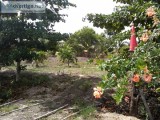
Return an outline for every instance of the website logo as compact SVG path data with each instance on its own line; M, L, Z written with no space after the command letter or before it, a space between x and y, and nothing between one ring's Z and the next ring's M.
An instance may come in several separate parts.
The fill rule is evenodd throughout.
M0 13L19 13L17 12L26 13L45 13L45 11L46 7L44 2L40 1L5 1L7 0L3 1L2 0L0 1L1 3L1 9Z

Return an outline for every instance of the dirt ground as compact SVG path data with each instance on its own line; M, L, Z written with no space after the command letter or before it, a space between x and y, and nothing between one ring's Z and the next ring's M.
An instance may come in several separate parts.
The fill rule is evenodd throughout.
M97 85L97 83L101 80L101 76L105 73L100 71L94 66L96 65L91 65L79 63L81 65L78 67L72 67L70 68L62 66L61 67L57 66L58 62L54 58L50 58L46 63L46 67L34 68L30 68L27 72L22 72L20 81L16 83L12 83L12 79L14 79L15 75L13 70L11 71L6 71L0 72L0 77L4 79L1 82L1 86L2 90L10 87L12 93L9 99L7 97L5 101L1 101L1 105L2 105L11 101L18 100L18 101L12 103L4 106L0 106L0 120L59 120L138 120L137 118L120 114L116 113L116 107L115 102L110 98L108 102L108 107L103 108L102 106L98 107L100 101L95 100L92 95L93 91L93 87ZM79 58L81 62L84 62L88 59L84 58ZM47 116L40 118L38 117L48 114ZM56 72L59 68L60 72Z
M0 115L0 120L32 120L38 117L54 110L64 105L68 104L69 105L65 108L47 117L46 117L42 119L49 120L60 120L80 110L85 109L85 105L83 109L80 104L94 105L94 100L92 96L92 89L91 89L93 85L90 83L95 83L100 79L98 78L86 78L78 77L80 78L75 77L75 79L73 76L71 83L69 83L65 80L69 79L67 75L62 75L60 79L65 81L59 81L57 80L51 82L54 82L49 84L52 86L48 86L44 85L32 87L23 91L19 97L19 98L23 97L23 99L17 102L10 105L11 106L18 106L18 109L23 109L21 110L16 111L3 115L2 114L6 112L0 112L1 116ZM86 119L101 120L137 120L136 118L132 117L125 116L120 114L114 113L95 112L93 115L95 117L90 117L86 118ZM85 119L81 114L71 117L65 120L72 120L76 119L81 120ZM31 106L27 108L24 108L28 106Z

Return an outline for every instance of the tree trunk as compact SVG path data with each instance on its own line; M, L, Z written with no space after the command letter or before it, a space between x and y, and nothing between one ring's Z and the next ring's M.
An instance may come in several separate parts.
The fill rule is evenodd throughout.
M70 63L69 59L67 63L68 65L69 68L69 61Z
M139 91L143 102L146 109L147 113L149 117L149 120L153 120L153 118L150 110L148 105L144 96L143 91L141 88Z
M36 68L39 67L38 60L35 60Z
M19 81L20 77L20 73L21 69L20 65L20 61L17 62L16 71L16 81Z
M136 90L134 83L133 82L131 83L132 85L131 89L132 87L131 91L131 95L130 108L130 114L134 116L136 116L138 113L138 103L139 95Z

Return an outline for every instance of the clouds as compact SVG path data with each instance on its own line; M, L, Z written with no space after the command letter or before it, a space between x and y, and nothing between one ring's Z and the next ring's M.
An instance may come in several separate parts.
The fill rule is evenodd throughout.
M61 13L68 14L68 17L66 17L66 21L65 23L59 22L61 23L56 23L55 28L55 29L57 32L68 33L73 33L78 30L84 27L84 26L88 26L93 28L99 33L103 31L102 29L94 28L92 24L87 21L83 22L82 19L84 17L89 13L96 13L109 14L113 12L113 8L115 7L116 3L115 3L111 0L69 0L69 2L74 3L78 6L76 8L72 7L68 8L70 9L62 10Z

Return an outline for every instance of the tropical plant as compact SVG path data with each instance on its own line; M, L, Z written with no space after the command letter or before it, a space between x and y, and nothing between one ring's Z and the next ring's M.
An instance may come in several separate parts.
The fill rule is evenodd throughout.
M47 52L41 51L35 51L35 55L33 59L32 66L35 64L36 67L39 67L40 62L42 65L44 63L44 59L45 61L48 57Z
M72 46L75 51L76 51L79 56L83 55L85 51L88 53L88 58L89 56L91 57L95 57L101 53L102 53L103 51L104 55L107 50L107 40L105 36L97 34L93 29L88 27L85 27L80 30L76 31L75 33L70 36L70 38L66 41L68 45Z
M75 52L72 47L66 44L65 44L60 47L59 48L59 49L57 53L57 54L60 59L60 61L64 62L62 63L66 62L67 62L67 63L69 67L70 63L77 63L77 60Z
M123 54L114 55L109 59L101 64L100 67L102 70L106 70L107 74L103 76L102 80L99 86L101 89L101 93L99 92L94 96L99 98L101 97L104 90L110 88L114 88L116 92L112 95L114 99L118 105L122 100L127 92L131 92L130 113L133 114L137 114L138 110L137 102L139 101L139 96L140 96L143 102L149 117L152 120L153 118L150 110L145 99L145 96L150 92L156 92L160 84L159 79L160 81L160 71L159 73L160 65L160 61L159 63L160 57L159 53L160 51L160 46L159 42L160 34L160 12L157 7L155 3L149 2L145 2L146 7L149 7L145 9L145 6L143 6L141 19L140 17L138 22L142 25L137 28L140 39L138 46L133 53L128 51L127 56ZM112 28L118 30L117 33L122 28ZM129 8L133 5L139 3L133 3L132 5L127 7ZM146 22L141 24L142 20L145 20ZM136 7L138 8L142 8L142 7L138 6ZM109 24L111 23L106 23Z

